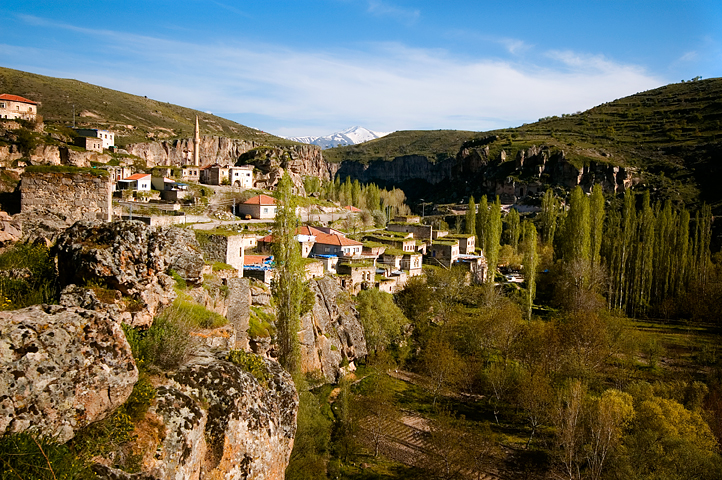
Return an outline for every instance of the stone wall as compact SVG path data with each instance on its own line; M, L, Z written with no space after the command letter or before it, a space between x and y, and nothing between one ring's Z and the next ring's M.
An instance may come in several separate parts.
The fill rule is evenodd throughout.
M196 237L197 237L205 259L210 262L222 262L232 266L243 273L244 251L244 246L243 235L208 234L202 231L196 231Z
M113 185L110 176L81 171L73 172L35 172L27 171L22 175L20 188L21 192L21 212L41 215L49 213L64 217L70 223L81 220L93 220L110 221L112 217L112 191Z

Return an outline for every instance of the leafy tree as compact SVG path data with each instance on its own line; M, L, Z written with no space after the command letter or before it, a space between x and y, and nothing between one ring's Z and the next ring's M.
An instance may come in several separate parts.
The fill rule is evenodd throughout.
M521 233L519 212L512 207L505 218L506 228L505 235L507 244L511 246L514 252L516 253L518 249L519 239Z
M479 203L477 209L477 216L475 221L476 237L477 235L476 244L482 251L482 253L486 255L487 251L485 233L488 227L489 210L486 197L484 194Z
M362 290L357 297L357 309L359 313L359 318L363 326L367 345L369 352L375 352L386 349L390 344L398 339L401 333L401 327L409 322L399 307L394 303L392 295L375 289Z
M560 209L560 204L558 200L551 190L547 190L543 195L540 216L540 221L541 241L545 244L552 244L554 241Z
M327 465L329 453L329 444L331 436L331 421L321 412L321 404L316 396L301 387L302 391L299 395L299 406L297 420L297 428L293 448L286 471L285 478L292 480L311 480L326 476Z
M468 207L466 214L465 221L465 228L464 233L471 234L476 234L476 204L472 195L469 200Z
M487 278L487 283L493 283L497 268L499 256L500 242L502 229L501 210L501 205L498 195L495 202L490 207L486 223L485 237L484 242L486 249L485 253L488 267Z
M463 372L464 362L462 358L448 341L442 337L437 336L430 339L419 358L426 378L426 385L433 397L432 405L435 405L438 397L444 390L453 388L460 383Z
M523 242L524 256L523 258L524 278L526 286L526 295L527 319L531 321L532 308L536 293L536 278L539 261L539 257L537 254L537 234L536 229L531 222L525 221L523 225Z
M281 364L294 375L299 372L300 350L298 336L300 325L302 302L306 292L306 286L304 280L304 271L299 244L294 238L299 220L296 215L295 202L292 193L292 183L289 175L287 171L279 181L275 194L277 205L277 211L272 232L274 239L273 250L276 266L276 273L272 287L272 291L277 307L277 329L278 357Z

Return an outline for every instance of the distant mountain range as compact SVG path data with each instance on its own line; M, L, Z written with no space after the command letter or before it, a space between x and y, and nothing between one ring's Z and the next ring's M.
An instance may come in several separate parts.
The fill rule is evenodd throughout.
M391 132L375 132L359 126L355 126L342 131L325 136L315 137L311 136L297 137L285 137L286 139L297 142L317 145L324 149L332 148L342 146L354 145L382 137L387 135Z

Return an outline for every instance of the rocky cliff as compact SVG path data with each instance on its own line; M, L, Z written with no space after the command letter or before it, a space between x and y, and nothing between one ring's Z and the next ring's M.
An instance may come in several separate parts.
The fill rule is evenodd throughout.
M616 166L604 152L587 152L587 157L598 158L598 161L576 162L563 151L555 147L535 145L518 152L511 158L504 149L494 156L490 154L489 146L482 141L462 146L455 158L434 162L425 156L411 155L397 157L390 161L377 160L366 164L348 161L342 162L337 173L341 178L350 177L365 183L374 182L383 185L409 185L416 181L422 181L460 196L474 194L501 195L505 201L512 202L541 190L544 185L556 185L571 189L579 184L587 191L596 183L601 184L605 190L615 192L624 191L637 181L634 169Z

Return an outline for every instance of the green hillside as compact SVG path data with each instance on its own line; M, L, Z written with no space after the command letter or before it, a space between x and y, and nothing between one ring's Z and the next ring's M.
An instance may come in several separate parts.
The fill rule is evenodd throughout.
M673 84L606 103L583 112L541 119L535 123L487 132L441 131L420 131L398 132L364 144L325 150L324 157L333 162L352 161L365 163L411 155L425 156L432 162L455 157L462 148L488 145L492 162L500 162L500 152L505 151L507 161L513 161L519 151L534 146L546 147L551 151L563 151L566 158L579 167L594 162L637 168L648 188L656 192L658 197L674 197L688 204L705 201L714 205L716 211L722 211L722 132L722 79L716 78Z
M293 143L281 138L250 128L220 117L191 109L113 90L75 80L49 77L0 67L0 93L9 93L22 96L40 103L39 112L47 124L73 124L73 104L76 112L76 125L113 130L116 134L116 142L119 146L142 141L192 137L197 114L202 135L215 135L248 140L270 145L288 145Z

